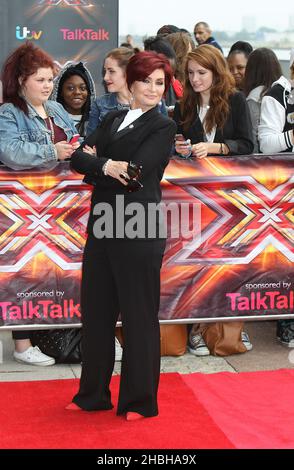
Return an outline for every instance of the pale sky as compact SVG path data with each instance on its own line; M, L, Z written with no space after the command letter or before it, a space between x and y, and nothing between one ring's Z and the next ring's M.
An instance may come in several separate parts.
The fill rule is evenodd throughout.
M289 28L289 18L291 18L293 30L294 28L294 0L289 0L275 1L274 4L268 0L245 0L241 2L237 0L191 0L119 0L119 35L128 34L151 35L155 34L159 27L165 24L172 24L193 31L194 24L200 21L205 21L210 25L212 30L221 30L229 32L238 31L242 29L242 17L253 17L257 29L261 26L265 26L280 30L285 30Z

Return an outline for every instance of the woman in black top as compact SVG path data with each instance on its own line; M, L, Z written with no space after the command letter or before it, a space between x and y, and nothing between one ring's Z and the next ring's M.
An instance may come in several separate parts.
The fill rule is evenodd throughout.
M94 184L90 216L88 226L88 237L84 254L82 280L81 305L83 318L82 371L80 389L67 409L104 410L112 408L109 385L114 365L114 346L115 326L120 313L122 318L124 343L119 398L117 414L126 414L127 420L158 415L157 396L160 368L160 335L158 315L160 292L160 269L166 241L148 223L148 204L161 202L160 182L169 159L176 129L175 122L158 112L157 106L170 83L171 71L169 63L163 55L152 52L140 52L131 58L127 67L127 82L132 95L131 110L114 111L107 114L100 126L86 140L73 156L72 165L75 170L86 175ZM95 145L97 154L92 154Z
M178 132L184 135L186 139L191 139L192 149L188 143L181 141L176 141L176 151L184 157L191 154L196 157L204 157L210 154L223 155L240 155L251 154L253 150L252 128L248 106L244 95L236 90L234 86L234 81L229 71L226 61L221 53L215 47L208 45L201 45L188 54L186 68L186 78L183 99L175 106L174 117L178 127Z
M187 55L185 87L183 98L175 107L174 118L178 127L177 133L183 134L182 139L178 136L175 145L177 153L184 158L191 156L198 158L203 158L209 155L242 155L251 154L254 147L252 133L252 128L249 111L245 96L240 92L236 91L233 78L229 71L226 61L218 49L210 45L201 45ZM194 325L190 332L188 348L191 353L198 356L209 355L210 353L205 343L198 325ZM242 331L242 340L248 351L252 346L246 333Z

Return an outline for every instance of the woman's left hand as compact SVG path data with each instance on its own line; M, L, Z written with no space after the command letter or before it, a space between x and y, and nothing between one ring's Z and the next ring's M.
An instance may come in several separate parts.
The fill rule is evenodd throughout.
M96 155L96 146L93 146L93 148L87 145L86 144L83 148L83 152L84 152L91 155Z
M207 156L208 154L208 146L209 144L205 142L199 142L201 143L193 144L192 149L192 155L198 158L203 158Z

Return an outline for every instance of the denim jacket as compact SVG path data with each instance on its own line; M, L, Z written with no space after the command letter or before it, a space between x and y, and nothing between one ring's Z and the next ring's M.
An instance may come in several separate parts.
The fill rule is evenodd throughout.
M0 161L7 166L15 170L29 169L35 167L52 167L57 161L56 149L51 141L51 133L48 129L45 122L30 105L27 115L11 103L5 103L0 108ZM64 130L68 141L76 132L74 123L60 104L52 101L48 101L43 105L49 117L52 117L56 125Z
M93 132L101 123L106 114L110 111L115 110L129 109L129 105L119 103L117 99L116 93L106 93L100 97L95 100L92 104L91 109L89 120L87 128L87 136ZM159 110L162 114L167 115L167 110L164 101L159 102Z
M87 135L91 134L96 128L96 127L100 125L104 117L109 111L114 110L128 109L129 107L128 105L124 105L118 102L116 93L106 93L98 98L92 103L87 130Z

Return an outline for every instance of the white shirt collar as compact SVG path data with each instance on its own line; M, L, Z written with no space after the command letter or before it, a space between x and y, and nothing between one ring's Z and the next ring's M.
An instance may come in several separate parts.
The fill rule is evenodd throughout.
M143 113L142 109L138 108L134 109L130 109L127 113L123 121L119 127L117 131L118 132L127 127L133 122L140 117Z

